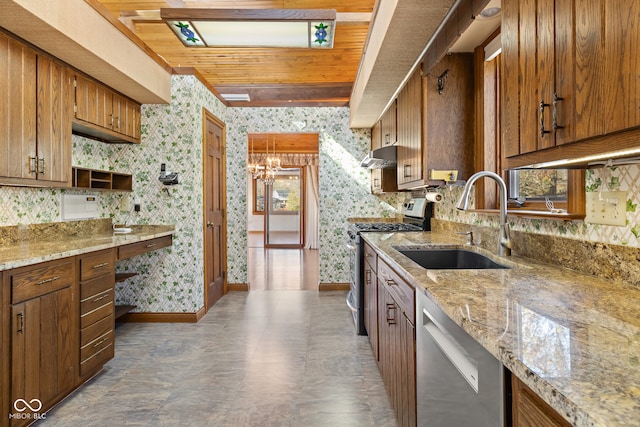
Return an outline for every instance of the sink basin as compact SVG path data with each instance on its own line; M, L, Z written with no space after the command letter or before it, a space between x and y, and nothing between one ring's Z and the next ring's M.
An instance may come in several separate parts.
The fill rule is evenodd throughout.
M402 254L409 258L421 266L428 269L509 269L509 267L499 264L487 257L478 253L462 249L396 249Z

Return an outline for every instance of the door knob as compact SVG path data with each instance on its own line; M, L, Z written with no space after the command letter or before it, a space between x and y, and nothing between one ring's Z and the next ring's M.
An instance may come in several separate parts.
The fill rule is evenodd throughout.
M206 227L212 228L214 225L214 223L209 221L207 221L206 225L208 226Z

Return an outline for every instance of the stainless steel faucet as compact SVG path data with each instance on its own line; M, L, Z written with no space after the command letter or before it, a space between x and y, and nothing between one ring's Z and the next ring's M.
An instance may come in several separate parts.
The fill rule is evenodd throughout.
M480 171L471 176L466 183L461 196L456 206L458 210L467 210L469 206L470 193L474 183L481 177L488 177L493 179L497 182L499 189L499 200L500 222L498 242L498 256L511 256L512 243L509 236L509 226L507 222L507 189L504 181L498 174L488 171Z

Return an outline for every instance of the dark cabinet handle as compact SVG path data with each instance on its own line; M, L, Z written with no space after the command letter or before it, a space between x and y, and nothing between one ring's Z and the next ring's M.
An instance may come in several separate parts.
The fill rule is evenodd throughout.
M396 308L395 304L391 303L386 303L386 320L389 325L396 324L395 313ZM393 311L393 317L390 316L391 311Z
M17 314L18 326L17 332L19 333L23 333L24 331L24 314L25 313L21 312Z
M411 165L407 164L405 164L404 167L403 176L404 178L411 177Z
M559 126L558 123L558 117L557 106L559 101L563 101L564 99L560 97L558 97L557 93L553 93L553 128L554 132L558 130L559 129L564 129L564 126Z
M366 270L366 283L367 285L371 285L371 270Z
M43 174L45 173L45 158L43 157L38 159L39 168L38 169L38 173Z
M378 181L381 181L377 178L375 178L374 181L374 188L378 188L380 186L380 182Z
M33 156L29 156L28 158L29 162L29 173L33 173L36 174L38 173L37 166L37 157Z
M550 104L548 104L544 103L544 100L541 100L539 106L539 119L540 125L539 123L540 131L540 137L543 138L545 134L549 134L551 132L549 131L544 129L544 110L545 108L550 106Z

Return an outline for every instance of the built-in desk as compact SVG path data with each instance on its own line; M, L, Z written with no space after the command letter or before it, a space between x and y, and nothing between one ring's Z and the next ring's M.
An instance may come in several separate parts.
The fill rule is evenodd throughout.
M130 234L113 234L109 221L96 221L97 227L92 229L82 222L25 227L0 227L0 314L2 321L0 332L1 395L0 426L24 426L34 421L84 382L94 376L114 356L115 320L122 310L115 307L115 282L132 277L130 273L116 275L116 262L173 245L174 226L133 226ZM14 410L14 404L19 398L27 402L41 402L32 406L38 410L34 412ZM132 307L126 305L124 313Z

